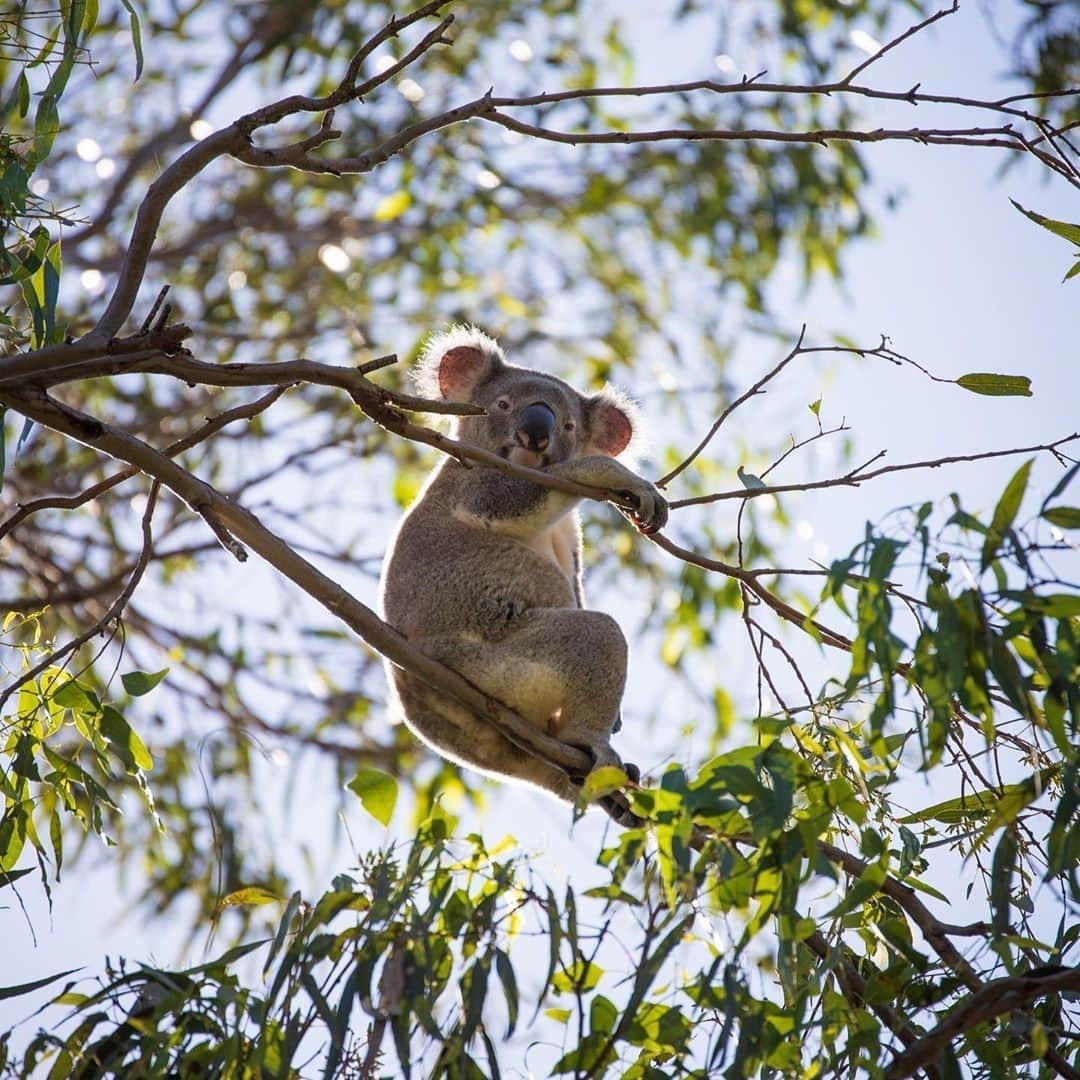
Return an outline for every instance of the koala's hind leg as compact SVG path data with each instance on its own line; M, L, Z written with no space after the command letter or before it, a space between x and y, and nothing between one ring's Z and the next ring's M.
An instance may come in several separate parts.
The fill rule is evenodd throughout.
M623 764L609 740L617 721L626 676L627 646L617 622L603 613L567 608L538 608L522 613L509 633L498 641L447 639L422 643L425 651L455 669L480 689L505 703L541 729L567 743L581 748L591 755L594 765ZM532 776L523 775L535 760L516 748L513 762L491 762L489 767L537 783Z

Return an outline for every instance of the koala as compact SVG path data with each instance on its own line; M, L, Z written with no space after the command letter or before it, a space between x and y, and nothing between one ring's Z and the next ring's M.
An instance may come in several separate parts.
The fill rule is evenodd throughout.
M380 592L383 616L413 644L549 734L589 753L594 766L617 765L637 780L637 767L623 764L609 740L619 726L628 646L614 618L585 608L581 570L581 531L575 508L578 498L494 468L447 458L435 469L399 526L384 563ZM667 503L654 486L615 460L629 446L637 425L631 405L612 389L587 397L556 377L508 363L495 340L472 328L459 327L430 339L414 373L419 389L426 397L482 406L486 414L456 418L456 435L509 461L582 483L625 493L635 507L631 515L642 532L658 531L667 520ZM525 752L469 710L398 667L387 664L392 705L418 737L442 755L489 775L523 781L572 802L584 778L571 776ZM610 798L601 804L618 821L637 820Z

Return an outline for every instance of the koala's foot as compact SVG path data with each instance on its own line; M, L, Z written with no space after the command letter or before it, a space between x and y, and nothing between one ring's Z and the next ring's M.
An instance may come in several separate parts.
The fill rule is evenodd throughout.
M628 516L642 533L648 535L660 531L667 522L669 512L666 499L654 485L644 479L635 477L637 483L634 488L628 490L624 493L634 505L634 509L629 512Z
M615 823L625 828L635 828L640 827L644 824L644 820L632 812L630 808L611 796L606 796L598 800L598 805L602 807Z

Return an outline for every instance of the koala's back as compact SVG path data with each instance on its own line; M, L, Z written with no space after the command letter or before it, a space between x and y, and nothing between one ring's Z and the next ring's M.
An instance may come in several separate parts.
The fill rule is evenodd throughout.
M436 476L401 522L383 578L382 608L390 624L415 642L467 631L495 641L512 629L514 619L525 611L541 607L577 607L572 578L543 549L481 525L462 520L454 514L453 476ZM447 462L443 469L456 467Z

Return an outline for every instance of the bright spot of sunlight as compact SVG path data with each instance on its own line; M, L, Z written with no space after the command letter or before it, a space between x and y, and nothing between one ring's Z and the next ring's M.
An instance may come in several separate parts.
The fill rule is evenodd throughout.
M865 31L861 29L853 29L850 34L850 40L855 47L870 55L877 53L881 49L881 45L875 38Z
M347 253L340 247L334 244L324 244L319 248L318 257L326 268L336 273L342 273L350 267L350 259Z
M88 162L95 162L101 155L101 149L98 143L92 138L81 138L76 145L76 153L81 160Z
M512 58L520 62L525 63L532 59L533 55L533 50L530 44L526 41L522 39L516 39L510 43L508 50Z

